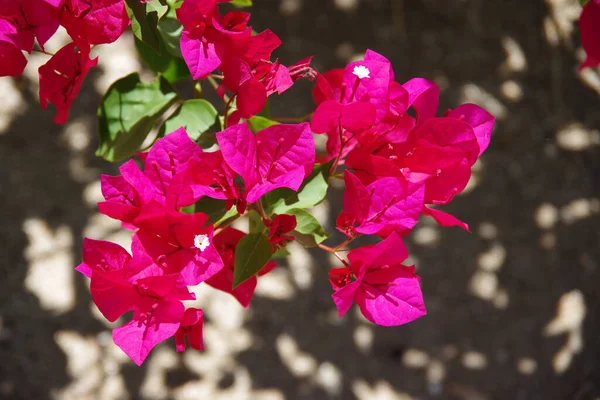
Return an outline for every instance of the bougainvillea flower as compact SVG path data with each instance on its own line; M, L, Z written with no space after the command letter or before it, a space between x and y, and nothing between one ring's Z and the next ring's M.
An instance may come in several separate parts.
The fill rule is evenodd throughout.
M112 43L117 40L128 26L130 22L123 0L64 0L58 13L60 18L60 22L74 40L93 45Z
M321 74L316 75L315 85L312 90L312 96L317 106L327 100L341 101L342 96L341 92L343 79L344 79L344 69L333 69Z
M214 275L223 268L223 262L212 241L213 237L213 224L205 225L209 217L202 213L186 214L166 208L157 203L153 202L145 206L134 224L139 228L136 235L145 251L167 274L179 274L183 283L187 285L196 285Z
M438 209L434 209L426 206L424 206L422 212L425 216L426 215L433 217L437 223L444 227L449 227L456 226L460 227L469 232L469 226L452 215L444 212Z
M314 165L315 155L314 140L308 123L294 125L290 124L280 124L269 127L258 132L254 136L246 123L232 126L223 131L217 133L217 140L222 152L225 162L244 180L245 186L244 196L248 203L253 203L266 193L274 189L282 187L298 190L305 176L305 171Z
M585 6L584 6L579 19L579 26L581 39L581 43L586 53L586 60L580 65L580 70L588 67L592 67L600 64L600 0L589 0Z
M120 167L121 176L101 175L101 188L106 201L98 204L99 212L128 224L132 224L137 217L143 205L153 201L172 209L176 209L193 204L197 200L190 186L189 170L191 164L195 162L204 154L201 148L190 139L184 128L180 128L158 140L151 149L144 157L144 172L140 171L133 159L125 163Z
M103 293L102 300L114 301L114 297L122 301L129 296L134 297L134 313L131 321L119 328L113 329L113 340L137 365L141 365L153 347L160 342L169 338L175 334L179 328L185 309L182 300L191 300L195 298L185 287L180 285L177 275L149 276L130 279L130 284L123 283L119 285L108 277L108 273L92 274L91 288L93 300L102 312L103 303L102 303L97 292L107 286L111 288L107 293Z
M16 26L7 20L0 18L0 76L11 76L15 77L20 75L24 70L27 64L27 60L22 52L23 46L22 41L20 40L18 31Z
M176 351L181 352L186 350L186 343L185 339L186 337L191 347L197 350L204 350L203 335L203 312L201 309L191 308L185 309L185 311L178 329L175 334Z
M287 234L294 230L297 225L296 216L292 215L281 214L275 216L271 222L266 222L265 225L267 225L269 229L268 237L268 241L272 246L272 252L274 252L281 247L285 247L287 241L294 240L294 237Z
M21 37L23 46L21 49L28 52L32 49L34 37L37 38L38 42L42 48L47 41L56 31L59 25L58 21L54 14L54 9L51 4L46 0L0 0L0 18L8 20L15 25Z
M392 233L383 241L373 246L366 246L351 251L348 255L350 267L338 268L329 271L330 281L335 292L332 296L341 318L350 308L354 300L359 307L361 312L369 321L382 326L394 326L404 324L416 319L426 314L419 282L420 278L414 273L414 266L405 266L400 263L407 258L408 253L404 244L398 234Z
M440 88L434 82L421 78L414 78L402 84L408 95L408 106L412 106L416 110L417 120L420 122L435 117L438 109Z
M225 266L216 274L205 281L209 285L217 289L230 294L234 296L243 307L248 307L257 284L257 278L254 276L245 281L232 290L234 274L235 249L239 241L247 234L234 228L228 227L213 238L214 245L221 257Z
M132 224L139 214L143 205L154 199L156 193L153 189L153 185L148 178L137 166L134 160L129 160L120 167L121 176L112 176L102 174L100 178L102 193L106 201L98 203L98 208L101 213L128 224Z
M83 245L83 255L82 253L83 262L74 269L91 279L93 270L102 271L116 271L125 269L128 270L130 269L132 257L124 248L117 244L106 241L84 238ZM139 271L136 269L131 271L132 275Z
M479 156L486 150L490 142L495 120L494 116L482 108L474 104L467 103L459 106L456 108L448 112L446 116L451 118L455 118L463 121L470 125L474 132L479 146Z
M416 224L424 203L424 185L412 183L401 177L391 177L381 178L365 186L355 175L346 170L344 177L346 188L344 195L344 205L345 219L350 215L354 218L355 231L364 234L375 234L384 237L395 231L403 233L412 229ZM344 233L348 230L347 221L342 220L342 225L339 229Z
M372 126L375 121L376 112L375 108L372 104L364 102L355 102L344 104L331 100L327 100L318 106L311 120L311 128L316 133L324 133L328 132L337 133L339 128L354 132L362 131Z
M59 50L56 54L52 56L48 62L39 68L39 91L40 101L42 108L46 109L49 102L53 103L57 110L57 115L52 119L57 123L61 124L67 122L69 113L69 108L79 93L80 89L87 74L90 69L97 64L97 59L92 60L89 58L90 50L88 46L79 46L74 43L70 43Z

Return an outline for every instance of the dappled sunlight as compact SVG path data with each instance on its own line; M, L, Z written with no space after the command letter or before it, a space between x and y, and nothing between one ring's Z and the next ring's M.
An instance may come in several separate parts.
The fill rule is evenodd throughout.
M0 93L2 93L2 106L0 109L0 135L4 134L11 123L15 118L27 111L28 105L24 102L23 97L16 85L18 83L10 77L0 77Z
M561 149L569 151L581 151L595 147L600 145L600 132L597 130L588 130L579 123L571 123L559 129L556 135L556 140L557 144Z
M492 94L487 91L482 87L474 83L467 83L461 87L461 94L460 103L474 103L484 108L497 118L497 120L502 120L507 117L508 111L504 104Z
M520 101L523 96L523 90L521 85L517 81L513 80L504 81L500 87L500 91L502 95L505 99L515 103Z
M296 14L301 11L303 4L303 0L281 0L279 7L279 11L282 15L287 16L291 16Z
M280 300L289 299L296 296L296 291L292 283L292 278L289 271L282 268L276 268L275 270L259 279L254 294L256 296L262 297L275 300Z
M570 202L561 208L560 215L562 222L566 224L572 224L584 219L589 218L600 212L600 200L596 198L589 199L581 198L582 199L577 199Z
M73 286L74 273L73 266L75 262L73 255L73 238L70 229L66 226L60 226L55 231L42 220L38 219L29 219L23 223L23 229L29 240L29 246L25 249L24 256L29 263L28 273L24 283L26 288L37 296L42 306L49 311L60 314L65 313L72 309L75 303L75 294Z
M461 362L462 366L468 369L477 370L481 370L487 368L488 362L486 355L480 352L474 351L468 351L463 354L461 358Z
M567 335L567 340L565 344L555 355L553 359L553 366L555 373L560 374L564 373L570 366L574 356L582 351L584 345L582 335L582 325L586 315L586 307L585 300L581 292L577 290L566 293L559 299L555 318L546 325L543 332L545 336Z
M414 400L409 394L400 392L394 389L390 383L385 381L378 381L372 385L361 379L362 380L357 380L352 383L352 391L358 400Z
M286 334L278 336L275 343L277 351L283 363L294 376L299 377L308 377L316 373L318 363L310 354L306 353L299 349L294 338Z
M506 53L506 58L505 63L500 67L507 72L522 72L526 71L527 67L527 60L524 52L522 48L518 42L514 39L507 36L502 39L502 46Z

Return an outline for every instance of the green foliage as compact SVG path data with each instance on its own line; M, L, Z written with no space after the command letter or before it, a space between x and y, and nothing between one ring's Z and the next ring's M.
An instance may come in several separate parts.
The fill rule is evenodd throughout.
M186 101L164 122L159 131L159 135L163 136L183 126L192 140L198 141L203 133L207 132L217 121L218 112L211 103L202 99L192 99Z
M275 190L267 194L263 197L265 206L270 214L285 214L289 210L297 208L305 209L313 207L321 202L325 197L327 192L329 173L331 168L332 162L315 165L312 173L303 183L297 193L290 189L284 188Z
M255 233L251 233L242 238L236 247L235 254L233 289L259 272L267 263L271 257L271 247L265 234L260 232Z
M305 247L314 247L327 239L330 235L326 233L316 218L311 215L308 211L301 209L292 209L285 212L287 214L296 216L297 225L294 231L294 236L297 241Z
M243 8L247 7L251 7L253 5L252 0L232 0L230 3L236 7Z
M140 0L125 0L127 12L132 22L131 26L135 36L158 53L160 51L159 44L158 21L168 12L168 6L162 5L159 0L152 0L147 3L140 3Z
M238 215L236 208L232 207L230 210L226 210L226 201L211 198L207 196L204 196L193 205L189 207L194 207L192 212L202 212L208 216L208 222L215 224L217 226L234 217Z
M265 117L256 115L252 117L248 120L248 124L250 129L253 133L257 133L259 131L274 125L275 125L279 123L276 121L271 120Z
M100 138L100 144L96 154L109 161L118 161L130 157L136 152L163 113L177 101L177 95L167 80L160 76L148 83L141 82L138 73L133 73L113 83L103 97L98 112L98 123Z
M180 40L183 29L182 24L177 20L176 13L176 6L171 5L167 13L158 21L157 30L161 40L161 44L165 47L168 53L178 58L182 58L180 46Z
M135 42L136 47L141 58L150 70L165 77L170 82L174 82L185 79L190 77L189 69L182 58L178 58L170 54L165 47L162 41L159 44L160 53L156 53L151 47L147 45L136 37Z

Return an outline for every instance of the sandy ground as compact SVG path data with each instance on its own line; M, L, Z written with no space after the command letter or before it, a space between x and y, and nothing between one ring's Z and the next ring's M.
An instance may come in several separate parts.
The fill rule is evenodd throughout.
M355 399L359 400L424 399L490 400L495 399L583 400L600 398L600 273L599 269L600 175L600 81L593 70L580 75L576 68L582 57L574 21L580 10L575 0L256 0L251 23L260 30L270 26L285 42L277 54L285 64L315 53L315 65L322 70L340 66L370 47L392 59L400 83L416 75L434 79L442 88L442 110L467 101L482 104L499 118L491 146L478 164L468 190L446 209L471 224L472 235L456 229L441 229L424 221L408 238L412 260L418 265L429 315L407 326L381 329L366 322L355 310L338 321L326 275L331 260L320 252L295 248L287 264L262 280L250 310L243 310L232 297L202 288L198 298L207 315L206 352L175 353L172 340L156 348L142 368L135 367L111 342L110 327L92 305L86 280L71 269L79 262L82 237L114 240L127 245L128 236L114 222L96 213L95 204L100 198L98 174L116 172L116 167L96 158L95 113L102 93L114 79L141 68L133 56L131 36L99 50L100 66L89 75L66 126L52 124L53 111L41 111L37 97L36 69L45 59L36 53L22 79L0 79L0 258L0 398L13 399ZM272 104L277 116L303 115L311 110L310 85L302 82ZM341 190L333 189L329 201L316 211L330 231L341 200Z

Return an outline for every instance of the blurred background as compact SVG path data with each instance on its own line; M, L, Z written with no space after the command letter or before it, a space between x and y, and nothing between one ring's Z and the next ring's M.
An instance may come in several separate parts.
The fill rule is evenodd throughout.
M504 399L583 400L600 398L600 81L596 70L576 71L583 57L576 23L580 10L577 0L254 0L251 23L257 31L270 27L284 42L274 55L287 65L314 53L314 64L320 71L343 66L371 48L392 60L399 83L419 75L436 81L442 90L441 112L465 102L479 103L498 118L491 145L476 166L468 189L445 209L470 224L473 233L441 228L424 219L408 237L407 244L421 280L429 315L403 327L383 328L367 323L356 308L338 320L327 277L331 261L324 252L292 247L293 258L261 280L249 311L242 308L231 296L201 287L197 295L206 315L205 352L176 353L171 339L156 348L142 367L136 367L112 342L110 327L92 304L86 279L73 271L80 259L83 236L129 244L129 234L97 211L100 173L116 174L117 167L96 158L96 111L102 94L115 79L141 69L130 32L114 44L98 48L99 66L91 71L71 111L70 122L62 127L51 122L54 110L42 111L37 96L37 68L48 56L33 53L25 74L18 79L0 78L0 399L324 399L381 400L436 399L481 400ZM313 110L309 82L299 82L292 90L271 101L274 116L301 116ZM333 188L329 200L314 211L331 233L341 204L342 190ZM61 46L50 43L50 52Z

